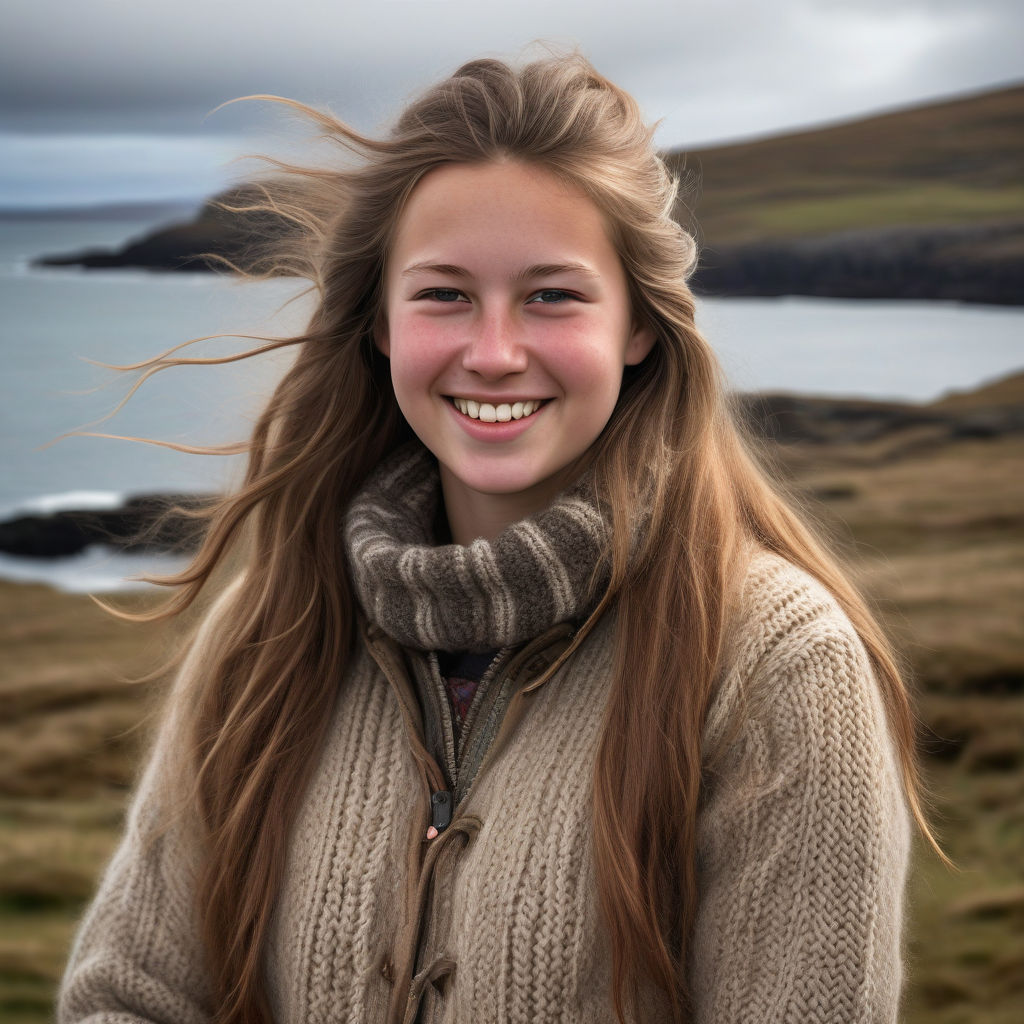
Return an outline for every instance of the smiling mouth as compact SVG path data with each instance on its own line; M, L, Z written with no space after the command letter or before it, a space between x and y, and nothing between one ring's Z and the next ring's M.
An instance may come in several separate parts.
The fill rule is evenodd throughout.
M456 397L448 397L459 412L475 420L486 422L506 422L522 419L534 414L547 400L531 400L523 402L505 403L496 405L489 403L479 403L473 400Z

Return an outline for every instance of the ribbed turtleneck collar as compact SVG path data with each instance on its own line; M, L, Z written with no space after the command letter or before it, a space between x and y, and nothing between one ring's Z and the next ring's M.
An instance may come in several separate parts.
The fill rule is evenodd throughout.
M585 618L596 604L603 581L599 578L596 592L589 588L594 567L603 562L605 526L587 480L575 484L541 512L509 526L492 542L479 539L466 546L435 543L434 529L442 499L437 461L420 443L414 443L399 450L371 476L346 513L344 527L347 554L357 596L367 617L402 645L422 650L487 650L524 643L558 622Z

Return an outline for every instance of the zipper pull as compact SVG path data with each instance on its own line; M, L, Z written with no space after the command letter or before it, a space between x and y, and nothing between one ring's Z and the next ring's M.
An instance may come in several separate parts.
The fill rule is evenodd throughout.
M439 791L431 794L431 802L432 822L425 837L429 840L435 838L449 826L452 818L452 794L448 791Z

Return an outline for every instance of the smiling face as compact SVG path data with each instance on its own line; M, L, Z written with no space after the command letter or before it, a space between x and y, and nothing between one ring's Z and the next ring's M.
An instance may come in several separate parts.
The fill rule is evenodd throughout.
M624 365L641 362L654 343L651 329L634 324L624 271L596 205L542 168L513 162L478 165L446 165L430 172L416 187L400 219L385 275L385 311L377 333L377 346L389 358L396 399L409 425L439 460L444 498L455 541L466 544L476 536L492 538L506 525L543 508L572 480L574 465L606 426L618 399Z

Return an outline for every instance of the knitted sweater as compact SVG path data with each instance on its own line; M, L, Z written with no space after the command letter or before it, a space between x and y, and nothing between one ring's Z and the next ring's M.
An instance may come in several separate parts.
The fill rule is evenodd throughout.
M375 481L349 514L347 534L361 602L369 621L339 694L319 763L297 809L284 885L277 899L265 967L275 1022L286 1024L317 1022L611 1022L610 953L599 911L592 851L591 778L609 685L615 617L605 616L575 654L542 686L536 681L572 638L573 624L589 607L578 567L563 560L600 539L600 519L579 495L566 495L542 516L509 528L497 543L424 552L394 525L412 512L429 524L437 484L416 489L422 462L411 458ZM708 773L698 821L698 909L689 971L697 1024L895 1021L901 984L901 917L910 828L880 695L861 642L833 598L815 581L775 555L759 554L748 567L734 636L703 738L704 750L719 753ZM177 722L170 716L136 793L124 836L76 939L61 992L58 1020L112 1024L208 1022L211 1000L191 904L195 845L187 820L158 833L181 782L169 752ZM467 719L461 750L453 752L431 717L442 714L432 647L468 647L505 647ZM451 786L451 823L429 840L432 793ZM183 667L180 687L201 670L204 635L217 627L214 609ZM668 1021L668 1007L656 989L641 992L641 1020ZM509 624L535 614L538 605L548 609L524 636ZM417 600L405 605L403 578ZM521 574L526 591L508 581Z

